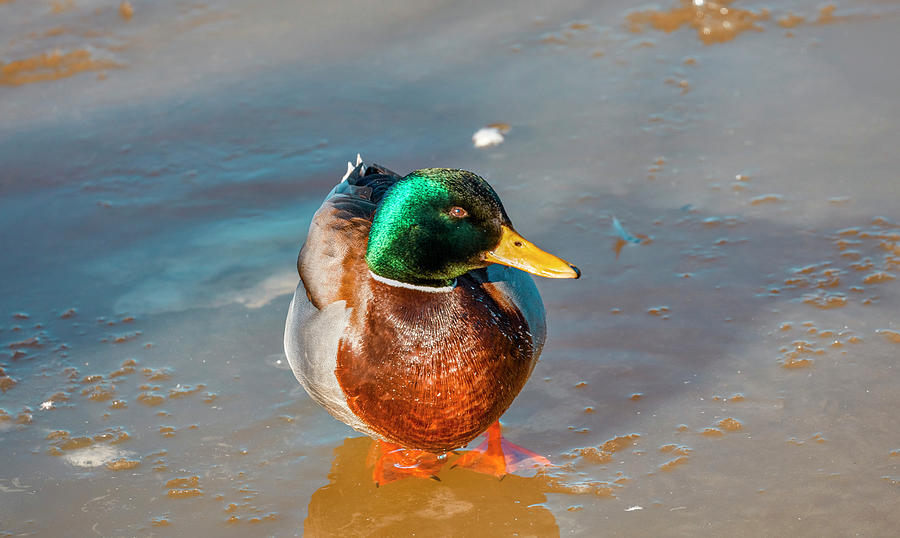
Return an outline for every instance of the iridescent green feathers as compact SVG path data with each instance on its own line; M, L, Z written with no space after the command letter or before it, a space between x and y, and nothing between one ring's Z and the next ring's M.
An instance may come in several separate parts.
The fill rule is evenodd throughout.
M414 171L394 184L384 195L375 213L369 236L366 258L370 270L379 276L411 284L440 287L448 285L455 278L473 269L487 266L482 254L496 246L500 239L502 225L509 225L509 220L496 193L482 178L470 172L453 169L432 168Z

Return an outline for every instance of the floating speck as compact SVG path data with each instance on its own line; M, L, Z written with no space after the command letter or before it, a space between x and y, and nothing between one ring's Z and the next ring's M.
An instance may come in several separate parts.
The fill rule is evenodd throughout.
M480 129L473 134L472 138L474 147L479 148L491 147L503 143L505 139L504 134L508 132L511 127L506 124L499 123L495 124L491 124Z

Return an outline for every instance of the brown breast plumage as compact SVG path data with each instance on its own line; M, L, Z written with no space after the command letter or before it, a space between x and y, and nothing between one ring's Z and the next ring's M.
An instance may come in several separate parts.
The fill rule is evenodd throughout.
M336 375L351 411L387 440L409 448L441 452L462 446L476 437L503 414L526 382L535 361L531 334L523 315L490 284L485 284L475 275L468 274L459 278L454 290L441 293L431 293L394 286L368 278L365 293L357 293L350 324L338 347Z

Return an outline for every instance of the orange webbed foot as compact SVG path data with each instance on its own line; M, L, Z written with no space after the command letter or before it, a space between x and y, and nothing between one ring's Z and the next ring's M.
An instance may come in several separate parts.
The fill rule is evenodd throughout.
M367 459L367 465L374 465L373 477L376 487L408 477L428 478L440 481L437 474L446 461L446 456L414 449L406 449L396 444L380 440L376 440L373 444Z
M519 470L551 465L548 459L536 453L508 441L502 437L499 421L489 427L487 433L488 439L472 450L466 452L459 458L454 466L470 469L474 471L495 476L502 479L505 475Z

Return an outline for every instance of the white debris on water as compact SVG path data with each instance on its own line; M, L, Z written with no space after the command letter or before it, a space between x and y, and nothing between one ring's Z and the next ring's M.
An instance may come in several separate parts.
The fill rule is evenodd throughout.
M472 137L474 147L477 148L491 147L503 143L505 139L503 133L497 127L487 126L489 127L484 127L475 132Z

